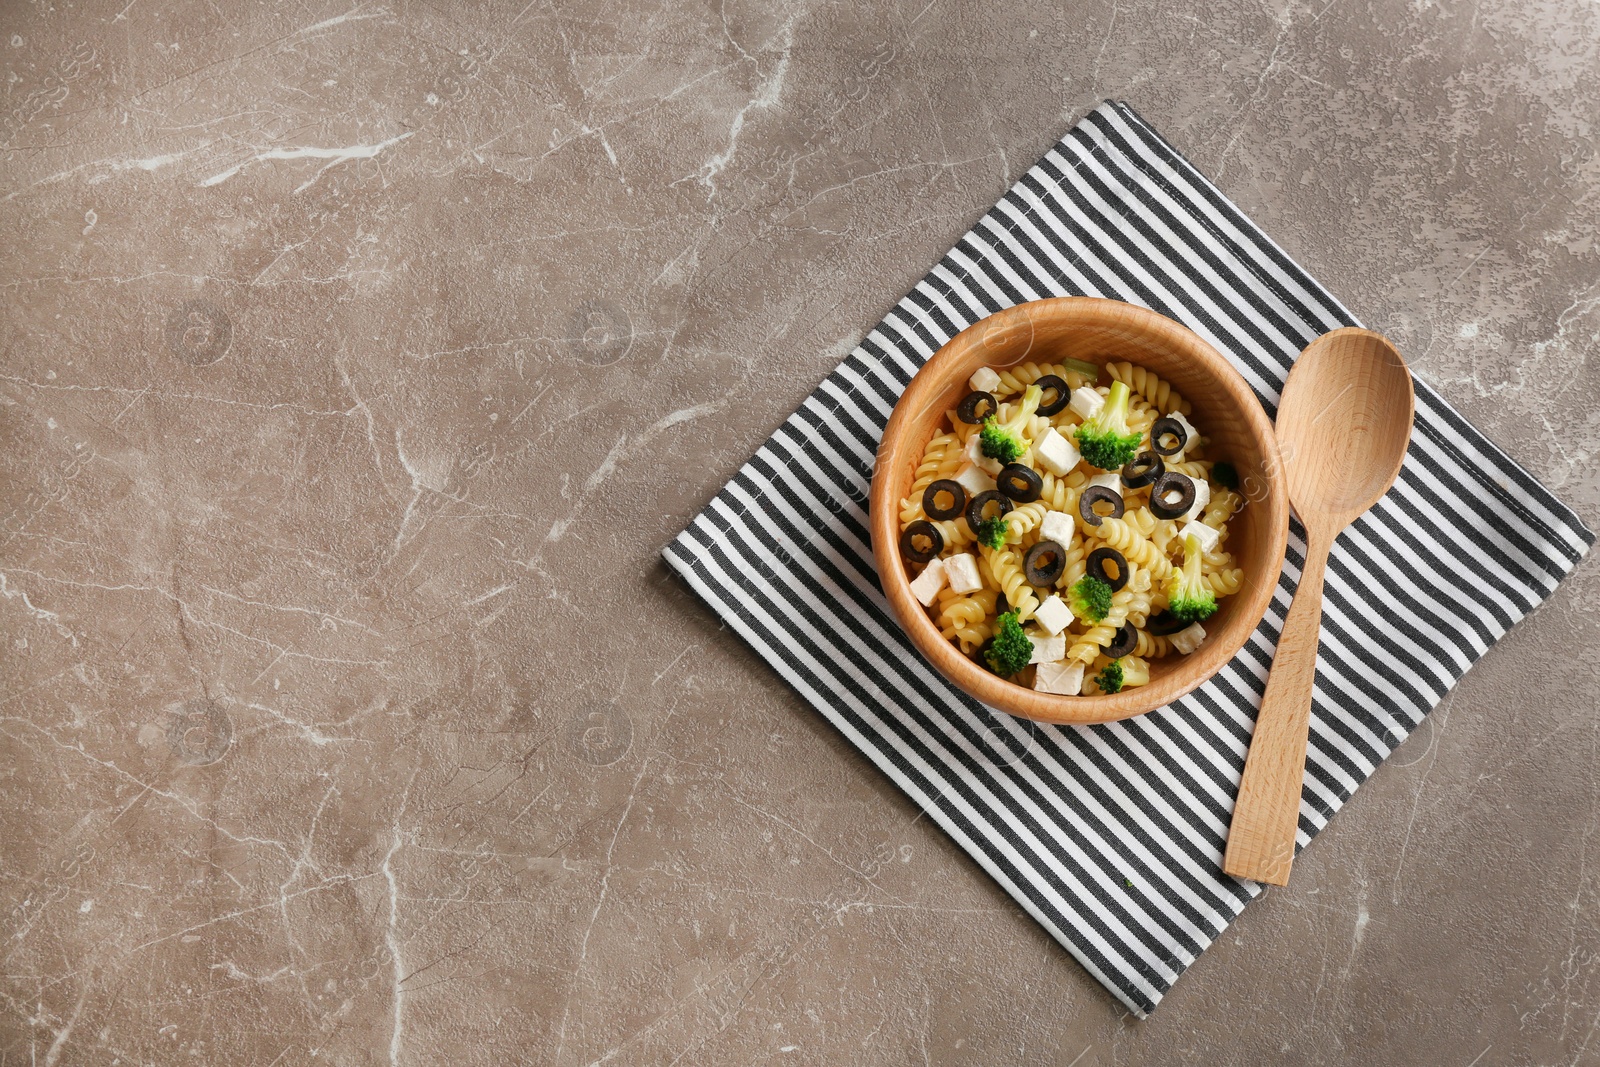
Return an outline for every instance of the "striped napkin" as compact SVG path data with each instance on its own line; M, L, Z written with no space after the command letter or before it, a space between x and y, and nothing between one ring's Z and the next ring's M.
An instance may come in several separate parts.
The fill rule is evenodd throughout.
M877 443L897 398L922 363L969 323L1019 302L1058 295L1095 295L1144 305L1186 324L1232 360L1272 415L1292 360L1318 334L1358 322L1130 108L1107 101L1058 142L883 320L664 552L665 560L806 699L891 778L1108 989L1142 1018L1261 888L1220 870L1231 811L1274 647L1304 560L1303 528L1292 523L1286 565L1268 614L1240 654L1209 683L1166 708L1132 720L1087 728L1043 726L991 710L959 692L919 657L890 614L875 575L865 507ZM1419 380L1414 437L1395 488L1337 540L1330 561L1297 846L1301 849L1488 647L1553 591L1594 540L1575 515Z

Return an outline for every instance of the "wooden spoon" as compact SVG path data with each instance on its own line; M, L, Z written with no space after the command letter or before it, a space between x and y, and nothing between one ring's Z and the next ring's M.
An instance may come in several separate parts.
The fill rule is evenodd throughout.
M1317 338L1302 351L1285 384L1275 426L1291 504L1306 529L1307 551L1298 588L1285 621L1251 741L1222 866L1229 875L1285 886L1291 870L1305 769L1309 716L1316 666L1326 558L1338 533L1374 504L1393 484L1406 454L1414 416L1414 389L1407 367L1392 343L1376 332L1346 327Z

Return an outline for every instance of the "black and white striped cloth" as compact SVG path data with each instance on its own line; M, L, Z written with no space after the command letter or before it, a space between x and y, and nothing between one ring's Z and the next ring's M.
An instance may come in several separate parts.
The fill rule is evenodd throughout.
M1188 325L1232 360L1272 414L1290 364L1308 341L1356 320L1131 109L1108 101L1070 130L883 320L664 552L667 562L796 689L919 804L1108 989L1142 1017L1260 889L1222 874L1220 862L1253 720L1303 556L1302 529L1294 523L1282 579L1266 617L1243 651L1213 681L1167 708L1133 720L1090 728L1044 727L992 711L956 690L920 658L890 615L876 579L865 508L876 446L897 397L923 362L967 324L1019 302L1058 295L1093 294L1145 305ZM1415 433L1394 489L1337 541L1330 561L1298 845L1304 845L1487 648L1551 592L1593 542L1576 516L1419 381Z

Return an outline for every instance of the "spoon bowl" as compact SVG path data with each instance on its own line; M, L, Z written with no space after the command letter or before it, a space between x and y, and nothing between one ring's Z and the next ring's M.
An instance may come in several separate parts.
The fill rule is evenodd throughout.
M1404 461L1414 417L1414 387L1406 365L1392 343L1378 333L1346 327L1317 338L1302 352L1286 381L1275 426L1290 501L1306 530L1307 552L1295 598L1286 617L1253 734L1230 827L1223 868L1230 875L1284 886L1291 870L1304 776L1310 710L1320 626L1323 579L1327 556L1338 533L1368 509L1391 487Z
M1395 347L1382 335L1360 328L1345 328L1322 336L1305 349L1295 364L1284 389L1275 427L1292 505L1304 524L1311 522L1313 513L1335 523L1340 530L1369 508L1392 486L1404 459L1414 415L1414 392L1408 369Z

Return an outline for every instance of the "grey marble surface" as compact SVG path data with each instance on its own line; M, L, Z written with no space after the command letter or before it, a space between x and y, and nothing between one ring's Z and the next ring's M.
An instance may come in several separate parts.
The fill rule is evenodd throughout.
M1077 118L1106 96L1129 100L1366 322L1398 339L1417 370L1593 524L1599 523L1600 8L1587 1L969 4L297 3L11 1L0 7L0 493L1 904L6 912L0 1063L1062 1064L1600 1064L1600 842L1594 557L1476 667L1299 860L1292 885L1255 903L1144 1023L1134 1020L667 573L656 552L901 294Z

